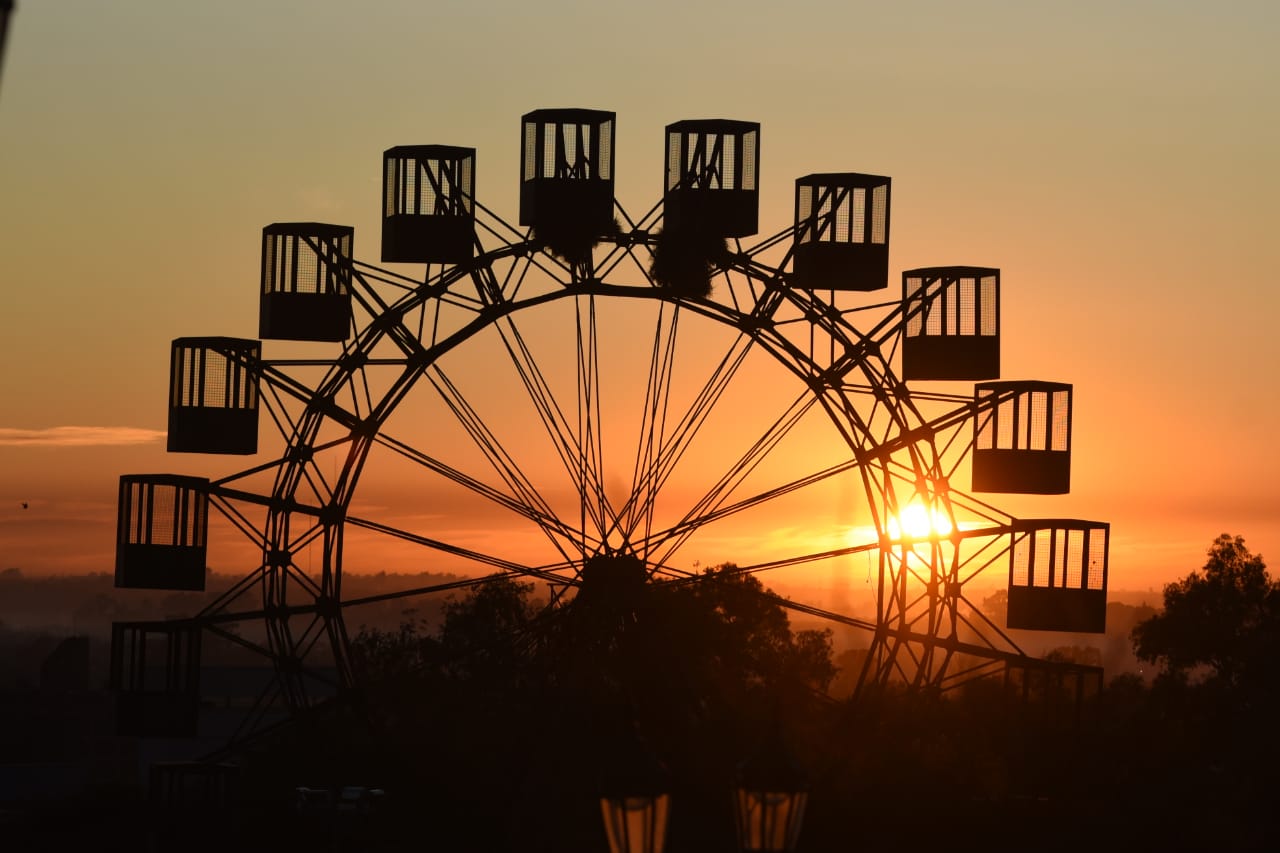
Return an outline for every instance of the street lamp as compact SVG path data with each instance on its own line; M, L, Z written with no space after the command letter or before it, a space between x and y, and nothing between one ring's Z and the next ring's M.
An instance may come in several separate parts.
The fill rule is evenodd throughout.
M804 815L808 795L807 784L803 774L786 753L779 733L758 753L739 766L734 802L740 849L746 853L789 853L795 849Z
M670 798L668 793L626 794L605 795L601 797L601 806L606 833L611 853L664 853Z
M600 802L604 826L611 853L664 853L670 805L666 770L632 728L617 743L617 748L602 777Z

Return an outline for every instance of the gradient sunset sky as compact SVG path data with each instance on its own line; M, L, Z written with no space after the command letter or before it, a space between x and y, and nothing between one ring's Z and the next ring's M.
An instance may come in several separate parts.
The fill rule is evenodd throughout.
M762 123L761 234L789 225L794 178L814 172L856 171L893 176L891 296L903 269L956 264L1001 268L1004 376L1075 384L1073 492L1067 496L991 501L1017 514L1097 519L1112 522L1112 589L1149 589L1197 568L1218 532L1238 533L1280 569L1280 238L1279 4L1272 2L687 3L527 2L166 2L134 0L20 0L11 23L0 87L0 562L33 574L111 569L117 477L122 473L227 471L199 458L166 456L163 446L169 341L181 335L256 335L259 234L268 222L313 220L355 225L358 257L377 262L380 152L394 145L440 143L478 148L478 198L516 220L519 116L536 107L584 107L617 111L617 197L631 210L646 210L661 194L661 129L682 118L727 117Z

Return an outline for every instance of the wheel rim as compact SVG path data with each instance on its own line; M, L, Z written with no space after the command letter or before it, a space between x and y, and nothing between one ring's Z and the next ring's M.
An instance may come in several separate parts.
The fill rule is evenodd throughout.
M886 536L885 514L899 502L899 484L926 482L939 468L931 447L907 441L899 453L876 457L870 450L923 424L908 400L887 390L899 387L876 339L866 336L814 294L788 290L779 270L744 252L718 276L715 299L690 299L656 288L644 273L651 238L598 249L596 270L567 269L529 243L511 242L479 257L471 270L441 269L393 303L364 302L369 320L329 370L293 431L276 480L266 525L264 592L272 651L295 672L324 637L342 687L354 683L346 654L347 632L341 613L345 543L352 528L395 537L498 569L573 582L586 559L603 552L634 552L654 571L669 573L697 569L698 561L678 563L679 552L700 529L841 474L861 478L861 521L867 541L830 548L811 547L757 562L779 565L830 559L879 544ZM550 509L522 471L495 487L475 476L467 486L540 526L547 539L559 543L560 560L529 564L469 550L449 552L447 543L355 515L351 507L372 451L389 450L435 471L459 472L442 459L396 437L389 428L414 387L427 383L460 420L477 420L470 433L477 446L492 438L499 456L509 456L441 364L476 336L496 332L548 433L547 422L560 417L570 436L554 436L566 460L582 462L574 487L587 496L576 519ZM667 484L670 469L706 425L701 403L711 414L746 357L771 360L799 390L793 402L675 523L657 524L655 498ZM664 425L656 447L636 450L636 475L625 500L604 494L602 426L592 422L592 402L600 406L599 319L603 303L651 304L656 315L641 431ZM561 400L539 401L550 390L520 324L526 312L560 307L573 305L578 361L572 425ZM650 403L671 389L672 348L682 331L672 331L686 317L725 328L730 345L693 404L674 417ZM796 424L816 413L835 431L844 447L842 458L766 490L745 494L737 487L782 444ZM316 601L315 614L290 609L299 574L289 561L302 544L323 542L323 562L318 587L300 592ZM346 457L329 488L316 489L315 447L345 445ZM303 707L311 701L305 680L286 671L290 705ZM423 329L451 308L453 329L423 338ZM376 279L395 280L383 271L361 265L357 276L374 292ZM376 365L399 374L373 392L369 375ZM746 555L722 554L718 559L752 563ZM335 424L346 430L345 438L329 438ZM848 388L872 389L857 400ZM542 275L543 289L528 282Z

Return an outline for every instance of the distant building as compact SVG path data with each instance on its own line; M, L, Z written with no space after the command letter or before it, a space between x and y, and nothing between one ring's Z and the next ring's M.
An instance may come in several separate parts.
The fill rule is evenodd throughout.
M41 691L63 693L88 691L90 684L90 647L89 638L85 636L71 636L61 640L51 653L46 656L41 664L39 684Z

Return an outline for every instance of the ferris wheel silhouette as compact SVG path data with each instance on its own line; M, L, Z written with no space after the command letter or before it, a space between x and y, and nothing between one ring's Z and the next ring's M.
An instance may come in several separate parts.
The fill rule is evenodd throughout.
M1004 676L1026 689L1037 678L1101 679L1098 668L1043 662L1023 654L1006 629L1101 632L1105 621L1109 525L1074 519L1016 519L972 493L1066 493L1070 485L1072 385L1002 378L999 268L955 265L906 269L898 297L875 299L889 284L891 178L850 172L796 178L793 222L759 239L760 125L740 120L685 120L664 129L665 183L660 201L635 218L615 199L615 114L587 109L541 109L522 116L518 227L476 198L477 151L445 144L392 147L382 159L381 267L356 259L352 227L310 222L275 223L262 229L259 338L184 337L171 345L168 450L246 458L243 468L207 478L164 474L125 475L120 481L116 581L120 588L203 590L212 521L247 538L261 556L228 591L190 618L113 626L112 673L122 731L187 736L199 730L201 639L211 635L261 656L275 672L236 737L359 690L351 662L348 612L371 603L440 591L437 586L356 598L344 594L344 575L407 566L483 578L502 573L547 581L554 607L569 607L585 575L640 564L651 580L699 578L698 566L733 559L736 571L759 572L806 566L848 575L854 554L872 568L875 618L844 615L802 600L776 599L784 607L867 632L869 651L859 685L906 684L942 691L978 678ZM996 625L969 596L994 577L1008 582L1008 622ZM781 517L812 524L777 532Z

